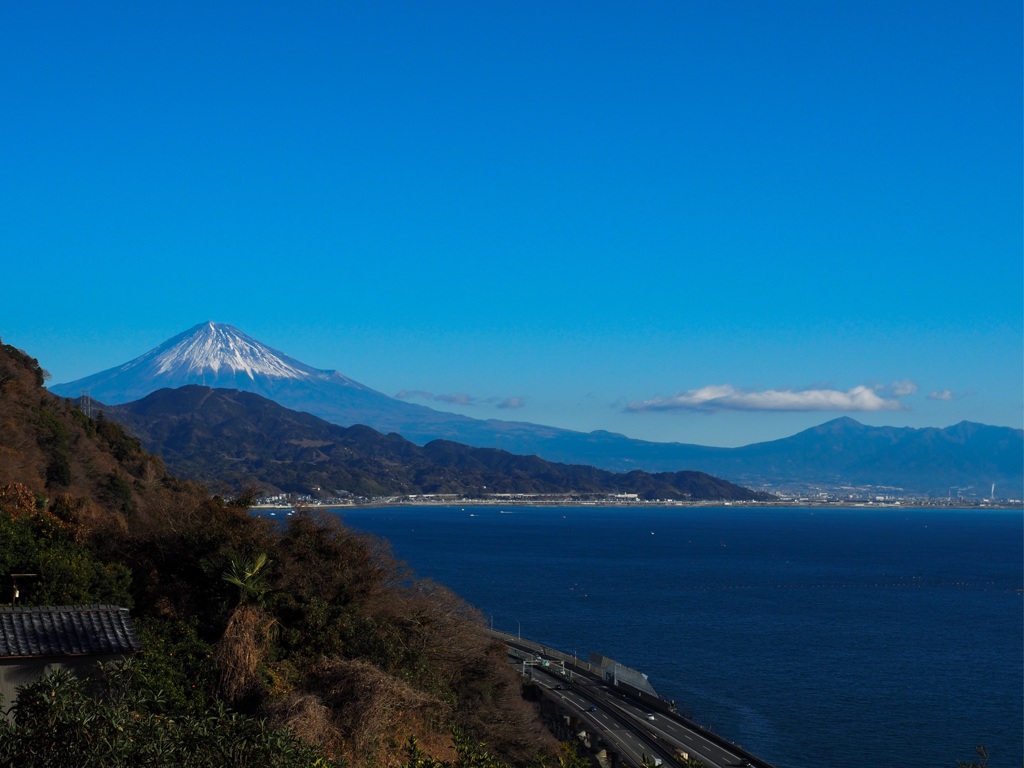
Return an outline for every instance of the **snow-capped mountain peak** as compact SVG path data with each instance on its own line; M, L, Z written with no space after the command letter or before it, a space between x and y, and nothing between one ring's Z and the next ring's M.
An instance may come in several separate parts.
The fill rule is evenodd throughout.
M274 378L301 379L320 373L266 346L230 325L208 322L197 326L152 351L152 365L157 376L177 372L186 372L192 374L212 373L216 376L222 372L234 374L243 373L253 380L258 375Z
M76 381L50 387L55 394L71 397L88 390L93 398L108 404L117 404L140 398L159 389L195 385L245 390L273 398L284 387L329 383L351 392L374 392L365 386L334 371L316 369L267 346L227 324L205 322L172 338L141 356L119 366Z

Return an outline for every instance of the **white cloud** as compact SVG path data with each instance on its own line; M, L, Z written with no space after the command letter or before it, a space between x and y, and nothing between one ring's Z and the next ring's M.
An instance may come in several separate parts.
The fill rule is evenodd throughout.
M450 394L436 394L432 399L436 401L466 406L474 405L477 403L477 399L466 393L452 393Z
M901 381L893 381L889 388L892 395L899 397L914 394L918 391L918 385L908 378Z
M858 386L845 391L829 389L744 391L728 385L712 385L671 396L630 403L625 410L634 412L686 410L709 412L723 410L758 411L871 411L898 410L901 406L898 400L880 396L877 391L866 386Z
M931 392L928 396L928 399L944 401L949 401L954 399L954 394L950 390L946 389L947 390L935 391Z
M433 399L433 395L432 393L420 390L402 390L395 394L396 399L406 400L411 399Z
M417 399L456 404L461 405L476 405L477 399L465 393L437 394L421 390L402 390L395 395L396 399L408 400L409 399Z
M517 409L525 406L525 401L519 397L509 397L497 403L497 408L502 409Z

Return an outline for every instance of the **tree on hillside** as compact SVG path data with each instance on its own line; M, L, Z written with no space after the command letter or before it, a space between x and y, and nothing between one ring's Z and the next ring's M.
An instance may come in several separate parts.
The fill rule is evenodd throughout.
M218 687L225 700L234 706L244 708L251 698L262 696L260 669L268 654L269 646L277 620L264 608L270 589L265 576L265 570L269 562L266 553L260 553L253 558L233 558L222 579L238 588L238 601L229 617L222 637L215 647L214 661L218 674Z

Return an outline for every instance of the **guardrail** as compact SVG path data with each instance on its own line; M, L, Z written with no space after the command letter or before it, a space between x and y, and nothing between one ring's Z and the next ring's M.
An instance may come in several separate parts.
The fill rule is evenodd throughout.
M530 649L534 652L561 661L578 673L591 675L598 679L603 680L602 668L580 660L575 656L571 656L562 652L555 648L549 647L500 630L490 629L489 633L496 638L511 644L517 644Z

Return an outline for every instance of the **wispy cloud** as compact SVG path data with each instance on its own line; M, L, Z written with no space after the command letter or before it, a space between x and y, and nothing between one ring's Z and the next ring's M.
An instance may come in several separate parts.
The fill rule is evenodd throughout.
M899 397L915 394L918 390L918 385L908 378L900 381L894 381L889 387L889 391L893 395Z
M430 400L434 398L433 394L429 392L421 390L402 390L395 394L395 398L403 400L418 399L423 399Z
M395 395L396 399L408 400L415 399L455 404L467 406L476 404L478 400L470 395L465 393L441 393L437 394L422 390L402 390Z
M932 400L947 401L953 400L955 396L953 392L947 389L945 390L931 392L927 397Z
M440 402L469 406L477 404L478 400L467 393L452 393L448 394L442 393L433 396L433 400Z
M394 396L398 399L407 400L416 399L465 406L489 405L501 409L517 409L525 406L525 400L520 397L479 397L460 392L452 393L433 393L421 390L402 390Z
M876 390L866 386L857 386L845 391L832 389L774 390L751 391L738 389L730 385L712 385L667 397L660 397L628 404L626 410L632 412L661 411L698 411L711 412L723 410L756 411L874 411L897 410L903 406L897 399L880 395Z

